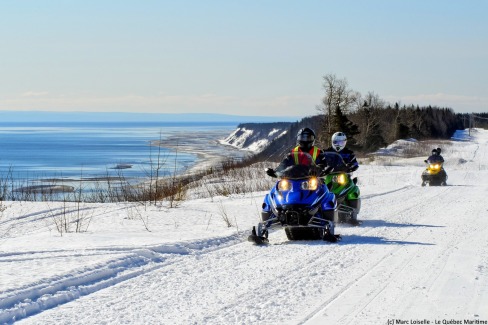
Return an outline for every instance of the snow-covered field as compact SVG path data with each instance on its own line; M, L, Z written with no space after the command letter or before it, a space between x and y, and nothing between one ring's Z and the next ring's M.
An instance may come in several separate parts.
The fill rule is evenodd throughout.
M283 230L272 232L268 246L256 246L246 241L249 229L259 220L261 202L265 192L249 193L241 196L217 197L184 201L177 207L119 204L81 204L0 202L0 323L39 324L488 324L488 202L488 130L473 130L469 141L454 141L442 144L449 179L447 187L420 187L425 156L410 159L386 155L362 166L356 173L360 180L363 202L360 218L365 222L359 227L337 226L336 231L344 237L338 244L315 241L288 242ZM63 218L72 219L82 216L88 231L59 234L54 223Z

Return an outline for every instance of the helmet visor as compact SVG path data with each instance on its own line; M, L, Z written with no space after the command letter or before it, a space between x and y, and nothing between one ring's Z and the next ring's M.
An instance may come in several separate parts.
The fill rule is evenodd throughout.
M334 139L333 142L333 146L337 147L341 147L341 148L345 147L346 143L346 140L336 139Z
M306 133L299 135L297 140L300 142L313 142L315 138L312 134Z

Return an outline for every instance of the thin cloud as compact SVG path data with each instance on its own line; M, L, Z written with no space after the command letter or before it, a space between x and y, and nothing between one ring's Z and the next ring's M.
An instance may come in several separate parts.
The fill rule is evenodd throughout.
M29 91L24 93L20 96L25 97L36 97L47 96L48 94L48 92L41 92Z
M107 96L49 95L38 93L36 97L32 91L19 97L0 100L0 109L13 110L38 110L71 111L75 110L88 111L131 111L135 110L149 112L194 112L227 113L245 112L251 114L261 114L270 108L282 108L284 113L301 115L314 112L316 103L321 99L308 96L287 96L265 97L241 97L221 95L210 93L195 95L169 95L161 94L153 96L144 96L131 94L122 96ZM308 108L310 112L303 112Z

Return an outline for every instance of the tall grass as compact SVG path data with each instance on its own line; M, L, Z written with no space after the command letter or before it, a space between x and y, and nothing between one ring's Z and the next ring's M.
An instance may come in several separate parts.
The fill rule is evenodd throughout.
M117 176L109 176L108 170L105 177L93 179L83 177L83 172L81 168L79 180L70 180L70 184L75 186L66 185L62 179L36 180L16 180L13 176L14 167L10 167L4 174L0 174L0 201L42 201L75 202L79 207L83 203L104 203L133 202L144 206L161 204L165 202L172 208L189 198L202 198L247 193L269 189L275 182L265 175L264 169L269 166L261 162L256 162L252 159L226 159L215 165L195 172L184 172L179 173L175 161L169 168L167 158L160 155L159 150L155 159L150 159L151 162L146 172L148 176L145 180L135 184L133 180L124 176L123 170L119 170ZM164 165L167 173L162 172ZM45 185L31 185L38 183Z
M0 220L4 217L4 212L7 208L6 201L41 201L46 203L48 208L44 214L50 228L55 230L62 236L67 233L87 231L92 220L94 211L88 203L128 203L127 214L130 219L140 220L146 230L150 231L149 215L146 211L147 207L153 205L159 207L176 208L186 200L196 198L211 198L212 202L217 197L244 194L270 189L274 184L274 180L266 176L265 167L273 167L261 162L256 162L253 158L245 159L225 159L211 166L191 172L178 170L176 161L169 161L167 157L162 155L160 150L151 150L150 163L146 171L146 178L137 182L124 176L124 170L120 169L115 176L110 175L108 170L102 178L85 178L81 167L79 179L19 179L14 177L14 166L3 173L0 170ZM216 201L219 209L219 215L228 227L238 227L235 215L227 210L219 197ZM8 234L8 229L0 229L0 238ZM212 217L210 214L209 223Z

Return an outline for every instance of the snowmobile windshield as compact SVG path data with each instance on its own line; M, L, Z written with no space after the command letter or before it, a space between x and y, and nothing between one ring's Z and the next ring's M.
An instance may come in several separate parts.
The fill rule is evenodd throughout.
M276 172L277 176L281 178L294 179L300 179L307 178L311 176L316 174L313 169L309 166L301 165L291 165L282 170L277 170Z
M338 172L339 171L345 171L349 170L341 155L335 152L324 152L323 154L321 165L323 161L324 162L323 164L328 167L332 167L332 171Z
M283 178L296 179L307 178L317 173L317 167L314 162L312 157L308 153L300 152L293 152L284 159L276 169L276 173L278 177Z

